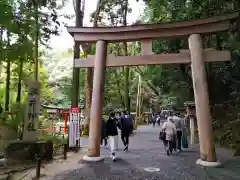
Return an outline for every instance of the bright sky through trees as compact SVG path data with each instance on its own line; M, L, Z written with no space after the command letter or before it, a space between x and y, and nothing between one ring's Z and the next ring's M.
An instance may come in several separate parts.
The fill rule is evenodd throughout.
M51 41L51 45L53 49L58 49L65 50L72 47L73 45L73 41L72 37L68 34L65 27L63 25L61 35L56 37L52 37ZM128 16L128 23L131 24L135 22L142 12L144 8L144 6L143 2L138 2L137 4L136 0L129 0L130 7L132 8L132 14L131 12ZM95 10L96 6L97 0L86 0L85 15L84 22L84 26L92 26L90 22L89 23L90 18L90 14ZM74 15L74 12L72 0L68 0L70 1L61 11L62 14L73 15ZM64 20L67 25L70 26L74 26L75 20L75 18L74 18L70 20Z

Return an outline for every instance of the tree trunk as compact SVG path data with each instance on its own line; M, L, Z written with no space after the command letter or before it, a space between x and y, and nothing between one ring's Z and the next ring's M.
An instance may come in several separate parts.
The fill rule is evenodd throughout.
M10 73L10 69L11 65L10 58L7 58L6 75L7 73L6 81L6 85L5 100L5 111L8 111L9 110L10 96L10 78L11 74Z
M10 71L11 73L10 67L11 69L11 60L9 56L6 57L7 62L6 71L7 76L6 79L6 84L5 99L5 111L9 111L10 97L10 79L11 75ZM8 31L7 35L8 41L8 50L10 47L10 34Z
M145 79L143 79L143 82L144 80L147 85L149 89L151 89L156 96L160 96L160 94L157 88L149 81ZM135 69L138 74L143 78L144 76L144 72L143 74L142 70L138 67Z
M0 49L4 49L2 48L2 44L3 42L2 43L3 33L3 29L0 25ZM4 54L2 50L0 53L0 62L4 60ZM1 103L0 106L0 115L3 111L3 108ZM0 75L1 73L1 67L0 69ZM2 84L2 81L1 82Z
M87 68L86 70L84 83L85 101L85 114L84 131L84 135L88 135L89 133L89 128L90 116L90 112L92 96L93 77L93 68ZM98 0L95 12L94 20L93 21L93 27L97 27L98 25L98 18L101 11L102 3L103 0ZM87 45L84 49L84 53L86 57L91 51L91 45ZM83 7L85 7L84 4Z
M212 63L207 63L206 66L206 71L208 86L209 97L210 109L213 109L211 108L214 102L214 98L213 100L214 96L213 95L214 91L213 93L214 83L213 85L214 81L214 74L213 70ZM211 46L211 36L209 36L208 35L207 40L206 48L210 48Z
M20 103L21 101L21 92L22 88L21 90L22 86L22 80L23 66L23 58L20 58L19 66L18 79L17 92L16 103Z
M72 90L71 105L75 107L78 106L79 96L79 83L80 69L78 68L73 68L73 77ZM83 26L83 17L81 9L81 0L76 0L74 8L75 6L76 22L76 27L78 28ZM75 41L74 48L74 59L79 59L80 57L80 45L79 43Z
M85 114L84 131L84 135L88 135L89 133L90 114L91 102L92 98L92 94L93 78L93 68L88 68L86 69L84 86L85 90L85 111L84 116Z
M117 94L119 98L123 108L125 105L123 97L122 98L120 83L118 76L119 78L119 76L117 72L117 68L114 72L113 70L114 75L116 79L116 84L118 88L117 87L118 93Z
M129 88L129 78L130 70L128 66L125 67L124 76L124 90L125 104L125 108L128 112L129 114L131 111L130 103ZM126 26L127 24L127 20L128 4L128 0L125 1L124 10L123 25ZM124 55L126 56L128 55L127 48L127 42L125 42L123 43L124 47Z
M139 76L138 89L137 93L136 106L136 114L135 123L135 127L136 129L138 124L139 124L141 116L141 85L142 83L141 76L139 73L138 78Z
M3 49L3 46L2 48L3 44L3 40L2 42L3 36L3 29L4 28L0 27L0 49ZM0 62L4 60L4 58L3 53L4 55L3 50L0 52Z
M35 47L34 47L35 52L34 56L35 54L35 72L34 70L35 74L34 72L35 80L38 81L39 79L39 66L38 55L38 51L39 43L38 45L39 35L39 23L38 25L39 21L38 23L39 17L38 7L38 3L37 1L33 1L35 2L34 6L35 4L35 23L36 27L35 32L36 30L35 35Z
M87 113L88 114L89 114L91 106L92 93L93 79L93 68L88 68L86 69L85 80L85 106ZM98 25L98 20L99 14L101 10L102 2L102 0L98 0L95 12L94 20L93 21L93 27L97 27ZM84 48L84 52L86 56L91 52L91 45L90 45L86 47L88 48ZM89 124L89 120L88 120L87 124ZM89 119L89 116L88 117L87 119ZM85 5L82 6L85 7Z
M181 72L184 77L184 78L188 85L189 91L189 95L188 99L191 100L195 99L194 98L194 93L193 89L192 76L188 69L190 69L190 65L186 64L179 64L179 67ZM189 49L188 45L188 41L189 40L185 39L183 41L182 49Z

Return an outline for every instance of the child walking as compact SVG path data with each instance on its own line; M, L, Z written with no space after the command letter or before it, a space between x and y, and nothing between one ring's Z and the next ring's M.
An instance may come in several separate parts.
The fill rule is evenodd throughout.
M106 123L106 135L107 135L109 139L109 143L111 152L112 159L115 163L116 159L116 148L117 150L116 144L118 141L118 133L117 124L117 120L115 116L115 113L113 112L111 112L109 116L109 118L107 122Z

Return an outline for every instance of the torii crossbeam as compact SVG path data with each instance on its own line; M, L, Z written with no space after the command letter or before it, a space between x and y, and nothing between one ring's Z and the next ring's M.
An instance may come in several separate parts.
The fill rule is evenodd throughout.
M182 53L168 54L147 55L137 56L115 56L113 55L107 56L106 65L106 67L133 66L149 65L160 64L177 64L181 63L184 64L191 63L190 53L188 52L180 52ZM205 58L205 62L215 62L230 61L231 57L230 53L231 52L227 51L206 50L204 53ZM87 57L89 58L83 59L75 59L74 62L74 67L77 68L81 68L94 67L94 62L95 56L90 56Z

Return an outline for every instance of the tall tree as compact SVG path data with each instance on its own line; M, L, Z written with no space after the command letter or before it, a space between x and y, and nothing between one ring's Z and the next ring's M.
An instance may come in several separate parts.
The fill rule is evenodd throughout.
M129 79L130 69L127 65L124 69L125 72L124 79L125 77L124 82L125 82L124 85L124 90L125 104L125 108L130 114L131 110L130 105L129 86ZM128 0L125 0L123 3L123 25L126 26L127 26L127 21L128 5ZM127 56L128 56L128 51L127 42L125 42L123 43L124 51L124 55Z
M78 107L79 95L79 83L80 69L78 68L73 68L73 83L72 96L71 105L76 107L77 105ZM77 28L82 27L83 25L83 21L82 10L81 6L82 4L81 0L76 0L74 1L75 9L76 20L75 23ZM74 53L73 58L75 59L79 59L80 57L80 45L76 40L74 43Z
M8 55L5 57L7 62L6 71L7 76L6 79L6 89L5 94L6 92L5 97L5 111L8 111L9 110L10 96L10 86L11 70L11 59L9 51L10 49L10 33L8 30L7 35L7 48L6 52L9 52L5 55Z
M93 80L93 68L88 68L86 69L84 85L85 93L85 113L86 117L85 120L86 120L84 124L85 124L85 129L84 133L87 134L88 134L88 129L90 118L90 112L92 96ZM104 4L104 0L98 0L97 3L95 11L91 14L92 18L91 20L93 23L93 27L98 27L98 24L101 19L100 15L103 9ZM84 50L84 55L86 56L90 53L95 54L95 47L90 44L86 44L82 46Z

